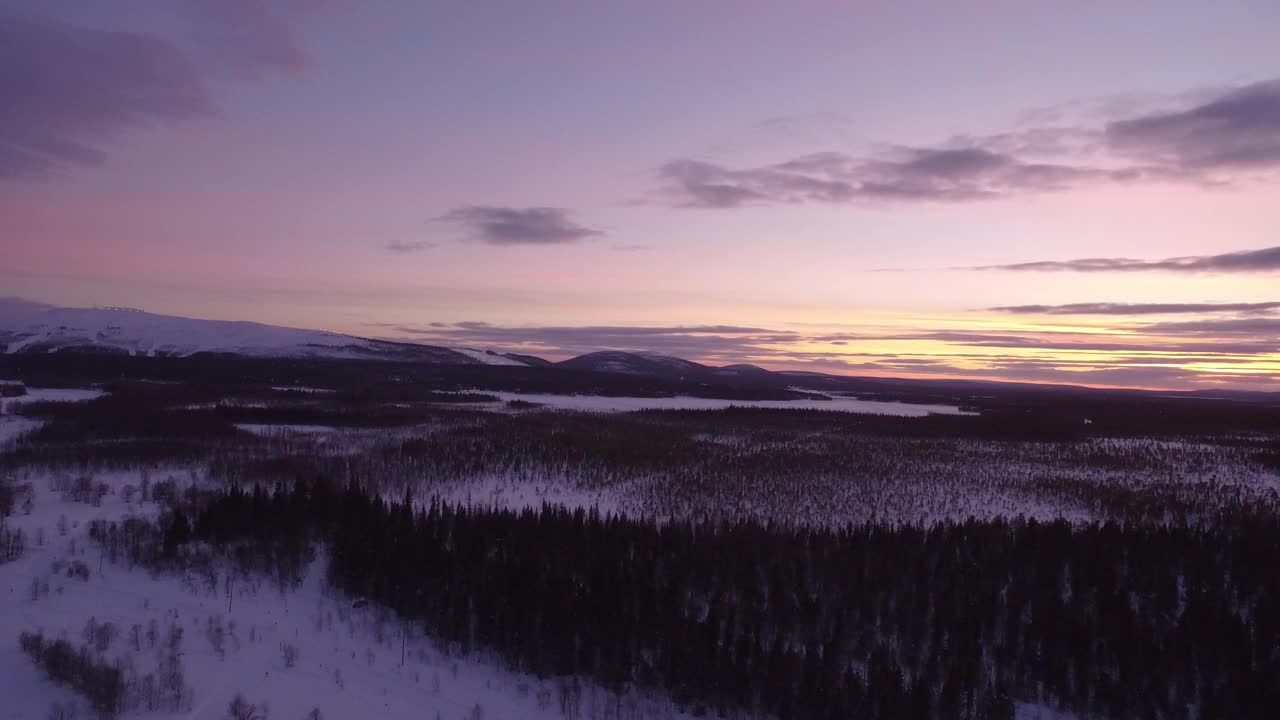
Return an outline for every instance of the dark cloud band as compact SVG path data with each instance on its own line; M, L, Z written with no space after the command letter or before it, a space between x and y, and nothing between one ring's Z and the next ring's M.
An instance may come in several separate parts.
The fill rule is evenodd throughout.
M462 228L466 233L466 238L496 246L570 244L602 236L604 232L579 225L571 219L569 211L560 208L546 207L520 208L485 206L470 206L455 209L436 219Z
M1028 305L998 306L987 309L992 311L1016 314L1075 315L1114 315L1119 316L1138 315L1179 314L1226 312L1256 313L1269 312L1280 308L1280 302L1236 303L1116 303L1101 302L1097 303L1079 303L1056 305Z
M1195 273L1239 273L1272 272L1280 270L1280 246L1267 248L1214 255L1179 257L1153 260L1125 258L1089 258L1061 261L1041 261L976 267L971 269L1046 272L1142 272L1157 271Z
M1158 181L1227 184L1243 178L1280 172L1280 83L1279 79L1236 88L1190 107L1150 112L1097 127L1046 126L986 135L965 135L928 147L897 146L869 154L852 155L841 152L821 152L763 166L735 167L688 158L676 159L659 168L659 180L676 205L710 208L730 208L758 204L847 203L968 202L1110 184Z

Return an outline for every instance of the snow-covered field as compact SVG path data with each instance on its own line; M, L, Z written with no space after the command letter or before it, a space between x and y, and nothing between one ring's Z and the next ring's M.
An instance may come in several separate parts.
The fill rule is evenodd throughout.
M104 395L104 391L88 388L49 388L27 387L25 395L9 398L0 399L0 415L8 414L14 411L19 405L38 402L80 402L95 399Z
M548 408L589 412L624 412L642 410L714 410L732 407L815 410L917 417L933 414L965 415L969 413L955 406L910 404L896 402L874 401L834 396L831 400L732 400L681 396L661 398L625 397L498 392L485 390L480 392L498 397L502 402L519 401L534 403Z
M42 424L38 421L16 416L11 416L0 414L0 447L23 434L39 427Z
M243 423L234 425L239 429L259 435L292 434L325 434L334 433L339 430L331 426L292 424L258 424Z
M52 307L36 303L0 301L0 353L53 353L72 348L108 349L134 356L186 356L203 352L231 353L259 357L400 358L439 364L486 364L525 365L518 361L469 349L454 350L411 343L382 341L326 331L274 326L252 322L195 319L155 314L134 309L109 307L85 308Z
M180 656L191 695L186 708L175 712L126 711L123 718L170 717L221 720L235 695L269 710L269 718L301 719L316 708L325 719L384 718L388 720L561 718L557 682L508 672L486 658L457 658L376 607L353 608L352 599L332 592L323 580L322 559L315 561L301 588L283 594L271 581L236 579L229 596L224 576L211 584L204 578L157 575L105 561L87 537L90 521L154 514L155 505L125 498L124 487L141 483L136 473L101 473L94 479L112 488L100 506L69 502L51 488L48 476L32 476L33 512L8 518L8 524L25 532L29 547L22 559L0 566L0 720L41 720L56 702L78 706L80 719L93 717L84 702L67 689L53 685L17 646L18 633L38 630L50 639L64 638L79 648L87 621L114 624L117 635L100 657L133 666L140 677L154 672L171 628L182 628ZM635 696L622 700L626 718L683 718L663 700ZM581 695L581 717L600 717L607 698L604 690L588 686ZM87 580L67 573L73 562L88 568ZM294 665L286 664L286 645L297 649ZM190 475L179 470L171 474L188 483ZM153 623L161 642L148 638Z
M103 391L92 389L83 389L45 388L27 387L25 395L11 398L0 398L0 447L24 434L41 426L41 422L13 414L20 405L37 402L77 402L91 400L104 395Z

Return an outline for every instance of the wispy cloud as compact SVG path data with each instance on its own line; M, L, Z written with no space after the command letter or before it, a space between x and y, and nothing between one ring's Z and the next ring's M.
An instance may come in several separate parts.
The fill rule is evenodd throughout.
M296 0L292 3L279 3L268 0L189 0L192 4L192 17L197 41L219 55L220 59L247 71L302 73L313 69L315 62L297 30L293 16L299 8L323 5L317 0Z
M1044 162L1028 162L1015 156L978 147L939 148L899 147L871 157L855 157L832 151L804 156L768 166L740 169L689 159L674 160L661 168L660 175L669 193L685 206L728 208L754 204L770 204L924 201L955 202L988 199L1024 192L1063 190L1086 181L1113 176L1116 181L1129 178L1111 171Z
M386 249L394 253L403 254L418 252L434 247L434 243L427 241L399 241L386 244Z
M0 8L0 180L27 180L74 169L105 164L110 144L128 133L158 124L176 124L219 112L206 75L227 66L251 73L302 73L315 64L296 26L300 11L329 5L329 0L175 0L169 5L190 25L190 32L169 38L149 32L96 28L18 10Z
M124 132L156 123L174 123L214 112L215 104L197 67L178 47L156 36L127 32L107 32L7 10L0 12L0 179L27 179L78 167L101 165L106 159L105 145Z
M1216 337L1231 336L1248 336L1269 338L1273 351L1280 351L1280 318L1266 317L1257 318L1211 319L1190 321L1158 323L1145 327L1147 331L1158 333Z
M766 165L738 167L691 158L678 158L663 165L657 173L666 193L676 205L709 208L730 208L758 204L843 203L970 202L1100 185L1158 181L1226 184L1242 176L1280 172L1280 79L1208 94L1198 92L1190 106L1155 110L1096 126L1049 125L981 135L960 135L931 146L892 145L886 150L856 153L825 151Z
M1280 309L1280 302L1234 303L1141 303L1095 302L1054 305L1024 305L998 306L987 309L991 311L1018 314L1064 315L1115 315L1119 316L1134 315L1209 313L1225 312L1260 313Z
M477 241L496 246L570 244L602 236L604 232L583 226L572 220L569 211L560 208L546 207L519 208L486 206L468 206L455 209L436 219L458 226L466 232L465 239Z
M768 344L795 342L801 337L796 333L765 328L725 325L681 326L499 326L481 322L460 322L426 327L399 326L392 330L429 342L496 347L563 357L601 350L654 351L697 359L722 359L729 362L735 358L758 355Z
M1280 246L1267 248L1212 255L1177 257L1161 259L1105 258L1088 258L1060 261L1038 261L998 265L981 266L970 269L981 270L1031 271L1046 272L1139 272L1158 271L1192 273L1241 273L1272 272L1280 270Z

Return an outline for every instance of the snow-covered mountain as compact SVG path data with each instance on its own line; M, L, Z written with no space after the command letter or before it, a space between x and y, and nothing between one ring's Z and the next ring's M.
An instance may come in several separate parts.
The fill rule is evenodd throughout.
M261 357L312 357L411 361L453 365L526 365L520 361L494 353L464 348L451 348L368 339L325 331L281 327L251 322L202 320L154 314L126 308L60 308L25 302L9 301L0 304L0 352L33 354L72 351L94 351L153 357L183 357L201 353L222 353Z
M648 352L599 351L579 356L559 363L561 367L578 370L652 376L669 376L698 375L708 372L710 367L679 358Z

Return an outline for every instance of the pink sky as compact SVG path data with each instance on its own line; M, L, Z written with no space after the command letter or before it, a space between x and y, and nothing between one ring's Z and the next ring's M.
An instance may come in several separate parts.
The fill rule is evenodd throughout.
M1280 316L1275 310L1280 240L1280 62L1273 42L1280 6L1263 0L1063 3L657 2L628 7L582 2L448 4L398 0L122 0L118 3L0 0L0 62L17 72L0 73L0 294L64 305L130 305L160 313L264 322L564 356L596 348L670 350L692 359L865 374L966 376L1115 385L1280 389ZM1018 264L1085 259L1109 262L1011 268ZM658 334L605 332L601 328L650 328Z

